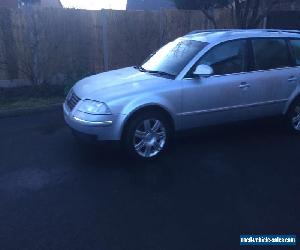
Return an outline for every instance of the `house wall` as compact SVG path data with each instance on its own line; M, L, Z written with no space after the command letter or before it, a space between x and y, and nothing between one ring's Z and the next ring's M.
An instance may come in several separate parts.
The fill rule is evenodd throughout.
M277 29L288 29L299 30L300 28L300 1L298 0L281 0L277 6L269 13L266 24L266 28Z
M275 29L283 29L300 30L300 11L274 11L270 13L267 19L266 27L268 28Z
M0 0L0 7L15 8L19 7L18 6L18 0Z
M176 9L176 6L173 1L169 0L128 0L127 3L127 9L130 10L152 10L156 9L157 10L161 8L174 9ZM300 10L300 1L298 0L280 0L279 2L274 9L275 10ZM268 2L271 0L266 0L264 1Z
M274 8L274 11L296 11L300 10L300 1L298 0L281 0L278 5Z
M169 9L176 9L176 5L170 0L154 0L127 0L127 10L150 10Z
M61 0L40 0L40 2L35 4L34 5L34 6L47 7L57 7L61 8L63 7L60 1ZM18 8L18 0L0 0L0 7L14 8Z
M41 7L56 7L60 8L63 7L60 1L61 0L41 0Z

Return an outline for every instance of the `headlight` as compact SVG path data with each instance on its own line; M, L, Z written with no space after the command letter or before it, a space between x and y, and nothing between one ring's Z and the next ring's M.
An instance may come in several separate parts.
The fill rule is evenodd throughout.
M77 109L79 111L90 114L95 115L104 115L111 114L111 112L107 105L105 103L91 100L83 100L79 105Z

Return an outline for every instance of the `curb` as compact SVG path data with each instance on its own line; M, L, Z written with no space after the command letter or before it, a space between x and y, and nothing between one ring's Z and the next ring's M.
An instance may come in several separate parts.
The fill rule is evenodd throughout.
M59 104L53 104L48 106L44 106L32 108L26 108L4 111L0 111L0 119L13 117L17 117L26 115L37 114L45 112L63 111L62 110L62 103L57 103Z

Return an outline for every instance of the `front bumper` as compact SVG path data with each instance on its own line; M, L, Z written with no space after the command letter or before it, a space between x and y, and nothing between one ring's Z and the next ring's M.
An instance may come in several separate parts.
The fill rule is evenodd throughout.
M124 115L91 115L79 112L75 110L70 111L65 103L63 105L64 114L64 118L69 127L73 130L85 135L93 137L99 141L118 141L121 137L122 123L125 117Z

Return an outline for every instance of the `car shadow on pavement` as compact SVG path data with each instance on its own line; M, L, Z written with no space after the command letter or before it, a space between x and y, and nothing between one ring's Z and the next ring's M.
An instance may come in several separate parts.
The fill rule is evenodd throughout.
M202 154L207 153L207 150L215 148L215 150L222 149L226 149L229 145L237 150L241 150L241 147L250 143L259 145L273 138L280 140L281 137L292 136L281 119L273 118L242 122L191 130L176 134L172 140L170 147L161 158L151 161L139 161L131 159L122 149L120 145L105 145L96 143L92 144L86 143L78 143L74 138L74 149L77 155L86 165L97 166L101 166L101 168L125 168L129 171L139 171L146 167L153 167L162 165L166 165L171 162L183 163L182 160L188 160L189 156L196 154L200 161Z

